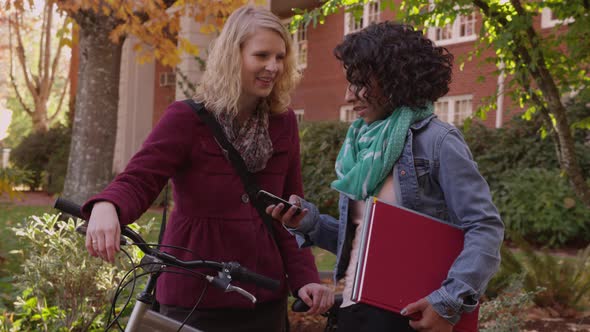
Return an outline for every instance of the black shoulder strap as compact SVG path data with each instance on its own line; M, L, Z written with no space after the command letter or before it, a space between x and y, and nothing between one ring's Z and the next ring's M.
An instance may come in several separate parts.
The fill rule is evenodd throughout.
M247 169L246 165L239 153L228 140L220 125L210 113L206 111L204 105L201 103L197 103L191 99L182 101L190 106L200 118L209 128L213 133L215 138L221 147L227 151L228 158L240 177L250 201L257 210L260 216L264 222L272 238L276 241L274 230L272 226L272 217L265 212L265 208L256 198L259 188L252 175Z

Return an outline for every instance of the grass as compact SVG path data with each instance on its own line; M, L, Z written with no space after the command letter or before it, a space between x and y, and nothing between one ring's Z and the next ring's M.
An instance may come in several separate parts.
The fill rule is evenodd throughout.
M319 272L320 271L333 271L334 265L335 267L336 256L330 252L316 247L312 249Z

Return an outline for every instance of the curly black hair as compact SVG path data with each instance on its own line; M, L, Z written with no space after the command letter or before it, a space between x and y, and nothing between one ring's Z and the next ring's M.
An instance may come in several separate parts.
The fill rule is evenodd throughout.
M425 37L421 31L415 30L412 26L390 22L375 23L358 32L349 34L334 50L335 57L341 61L346 71L346 79L357 89L353 90L358 98L361 89L366 88L363 97L367 99L375 98L371 91L374 88L372 82L376 82L383 96L393 108L401 106L422 107L428 102L432 102L445 95L448 91L452 76L453 56L446 48L435 46L432 41Z

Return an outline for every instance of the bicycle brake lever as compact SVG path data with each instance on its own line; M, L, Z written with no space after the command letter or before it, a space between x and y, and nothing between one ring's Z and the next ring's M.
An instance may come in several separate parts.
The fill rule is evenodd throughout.
M230 284L231 279L226 277L217 277L206 275L206 280L216 287L224 290L224 292L236 292L249 299L252 303L256 303L257 300L255 296L240 287L234 286Z
M227 292L234 291L249 299L252 303L256 303L257 301L256 297L254 295L239 287L231 285L229 285L227 290L225 291Z

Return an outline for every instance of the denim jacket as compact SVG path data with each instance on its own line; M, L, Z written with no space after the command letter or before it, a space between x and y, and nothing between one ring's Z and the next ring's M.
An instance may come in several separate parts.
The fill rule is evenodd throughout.
M455 127L440 121L434 115L412 125L408 132L404 150L392 170L394 179L394 191L398 204L410 209L447 221L463 229L465 233L463 250L453 264L446 278L439 289L428 295L427 299L437 313L452 323L457 323L462 312L474 310L489 281L498 268L500 261L499 249L503 238L504 227L497 210L492 201L488 185L479 172L466 143L461 134ZM302 200L303 207L309 210L298 228L292 230L302 247L314 245L338 255L334 273L335 281L343 278L349 262L352 237L355 231L348 221L349 198L340 193L339 208L340 220L328 215L319 214L317 207L306 201Z

